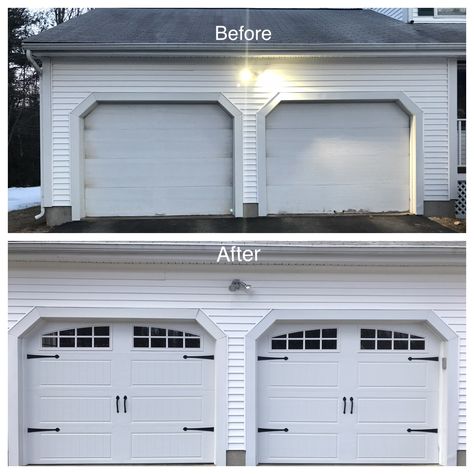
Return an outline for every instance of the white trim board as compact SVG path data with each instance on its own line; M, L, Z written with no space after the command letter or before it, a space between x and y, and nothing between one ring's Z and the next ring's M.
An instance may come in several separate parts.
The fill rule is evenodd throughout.
M245 417L246 431L246 465L256 465L257 455L257 372L256 368L257 360L257 341L276 321L316 321L320 320L343 321L389 321L422 322L427 324L441 338L441 357L447 357L447 365L446 370L440 370L440 411L439 438L440 442L439 453L439 465L456 465L457 449L457 431L458 427L457 416L458 388L458 342L457 335L432 311L418 310L399 311L387 310L271 310L246 336L246 383L245 387L246 409Z
M21 433L23 407L22 386L23 360L21 356L22 352L22 339L42 320L54 320L65 319L69 320L82 319L94 320L98 319L121 320L189 320L197 322L215 341L215 389L216 393L215 402L215 465L226 465L227 434L227 337L201 309L167 309L155 308L151 309L135 308L70 308L62 307L48 308L36 307L10 329L8 346L9 358L9 386L8 390L9 404L9 452L8 457L10 466L23 465L25 459L22 451L25 433Z
M71 111L70 115L71 165L71 196L72 220L79 220L85 216L84 189L84 120L100 103L134 103L138 102L145 103L218 103L233 119L233 208L235 217L243 217L243 171L242 112L221 93L145 93L137 92L125 93L104 92L100 93L92 93Z
M410 117L410 135L409 139L410 147L410 213L415 214L423 214L424 202L423 182L424 164L423 139L423 112L404 92L384 91L378 92L345 92L301 93L297 92L285 93L278 93L263 106L257 113L258 200L259 206L259 216L267 216L266 147L266 116L282 102L339 102L343 101L358 102L394 102Z

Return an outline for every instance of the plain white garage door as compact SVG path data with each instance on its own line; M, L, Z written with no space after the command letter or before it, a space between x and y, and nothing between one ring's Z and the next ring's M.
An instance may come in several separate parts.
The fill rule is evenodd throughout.
M174 324L154 323L140 323L89 324L48 324L30 336L26 343L24 383L25 391L24 424L25 456L27 464L145 463L212 463L214 459L214 380L213 343L196 323L178 323Z
M169 215L223 215L231 213L233 205L233 120L218 104L122 104L116 103L100 105L85 118L84 130L85 150L85 216L146 216Z
M293 213L374 212L409 211L409 117L394 103L294 103L286 102L278 105L269 115L266 120L267 205L269 214Z
M366 324L281 324L276 326L259 343L258 380L258 462L263 463L438 463L438 434L430 431L438 429L438 382L439 362L425 358L439 357L439 343L423 325L392 324L371 322Z

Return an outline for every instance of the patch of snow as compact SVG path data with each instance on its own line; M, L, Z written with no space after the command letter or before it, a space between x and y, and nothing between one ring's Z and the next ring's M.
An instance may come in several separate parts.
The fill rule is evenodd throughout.
M41 201L41 189L38 185L38 187L31 187L19 188L13 187L8 189L8 212L18 210L40 205Z

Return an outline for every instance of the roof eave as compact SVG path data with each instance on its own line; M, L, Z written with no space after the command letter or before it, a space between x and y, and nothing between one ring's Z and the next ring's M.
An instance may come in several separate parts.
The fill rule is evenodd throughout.
M407 267L420 266L424 267L445 266L465 267L465 246L457 242L430 242L406 242L402 244L398 242L362 243L358 242L346 243L337 242L289 245L274 243L201 243L121 243L94 243L14 242L9 244L10 262L104 263L145 264L192 264L217 265L217 258L221 244L229 248L233 245L238 245L242 248L262 248L257 265L349 266L382 266Z
M250 56L296 55L311 56L362 54L372 55L382 53L386 55L394 54L455 56L466 55L466 43L397 43L385 44L377 43L353 44L349 43L329 44L260 44L256 45L248 44L182 44L141 44L97 43L45 43L24 41L23 48L33 51L39 56L64 55L143 55L166 56Z

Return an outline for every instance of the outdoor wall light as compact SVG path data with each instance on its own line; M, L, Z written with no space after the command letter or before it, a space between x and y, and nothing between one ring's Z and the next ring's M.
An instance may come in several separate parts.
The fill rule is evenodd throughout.
M241 70L239 76L241 81L243 82L247 82L251 81L254 77L254 75L250 69L246 68L245 68Z
M229 287L229 290L233 292L237 291L241 289L248 290L251 288L251 285L246 283L239 279L233 279Z
M259 74L256 82L258 86L266 89L267 90L278 90L282 87L283 83L283 77L278 73L274 71L270 70L266 70Z

